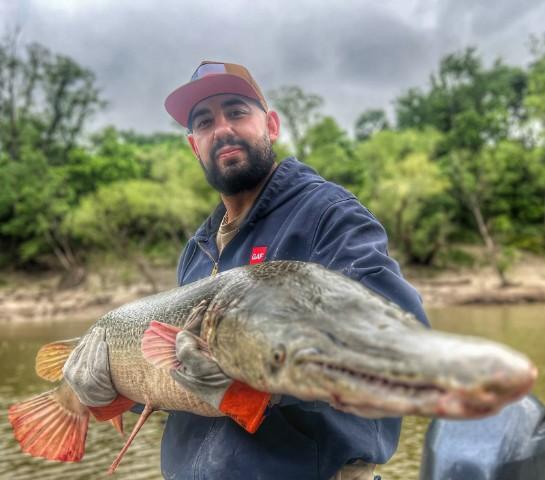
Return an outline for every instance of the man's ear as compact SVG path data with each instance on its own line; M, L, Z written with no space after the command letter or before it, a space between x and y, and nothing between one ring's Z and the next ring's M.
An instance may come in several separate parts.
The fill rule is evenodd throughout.
M269 136L271 143L273 143L278 139L280 132L280 119L278 113L270 109L266 114L266 119Z
M194 138L193 134L188 134L187 137L188 140L193 152L195 156L199 159L201 158L198 149L198 147Z

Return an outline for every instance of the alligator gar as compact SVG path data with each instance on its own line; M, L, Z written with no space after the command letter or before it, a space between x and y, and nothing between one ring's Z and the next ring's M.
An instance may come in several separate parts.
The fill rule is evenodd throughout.
M367 417L414 415L453 418L474 418L490 414L527 393L536 379L537 369L526 356L491 341L428 330L413 316L387 300L347 277L314 264L288 261L277 261L236 268L200 281L130 303L108 313L96 322L83 337L74 341L57 342L41 348L37 358L37 373L48 380L62 380L62 367L72 348L98 327L104 328L113 383L120 395L111 407L89 408L83 405L64 380L58 388L10 408L9 417L23 452L55 460L78 461L83 455L89 410L99 419L114 418L119 428L119 414L137 402L145 405L144 412L122 453L152 410L183 410L210 416L223 414L178 385L169 374L174 354L174 341L162 343L169 327L173 336L181 328L193 329L226 374L258 391L295 396L303 400L323 401L340 410ZM164 325L158 335L157 325ZM122 452L111 469L119 462Z

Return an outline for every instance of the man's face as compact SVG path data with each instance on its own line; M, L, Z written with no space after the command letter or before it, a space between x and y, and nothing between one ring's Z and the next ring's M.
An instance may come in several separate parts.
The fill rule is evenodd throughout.
M191 118L192 122L192 133L187 137L203 168L207 179L211 186L225 195L234 195L243 191L251 190L267 177L273 167L274 159L272 144L277 139L279 123L277 113L270 111L266 113L253 102L245 97L231 94L221 94L200 101L193 109Z

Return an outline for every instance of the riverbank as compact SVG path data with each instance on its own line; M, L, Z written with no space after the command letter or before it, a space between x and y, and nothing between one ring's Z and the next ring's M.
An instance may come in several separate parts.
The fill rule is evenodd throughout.
M108 273L91 273L81 285L67 289L59 288L59 275L48 273L35 274L11 273L4 276L0 292L0 322L17 323L32 321L59 321L97 318L113 308L153 292L148 283L134 280L137 276L119 275L119 269L113 269ZM405 275L421 294L426 308L450 305L477 304L509 304L545 302L545 258L525 254L507 273L512 286L501 288L497 277L490 267L439 270L404 268ZM160 291L175 287L174 268L153 269L153 276Z
M450 305L505 304L545 303L545 258L527 254L522 256L506 273L510 286L502 287L498 276L492 268L488 266L458 269L450 269L438 271L427 269L406 269L406 276L421 294L426 307L437 307Z

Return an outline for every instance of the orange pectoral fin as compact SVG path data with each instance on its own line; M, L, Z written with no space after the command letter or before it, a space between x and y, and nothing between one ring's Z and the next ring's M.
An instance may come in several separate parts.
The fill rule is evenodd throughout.
M255 433L263 421L265 410L271 397L270 393L263 392L256 390L249 386L239 381L234 381L228 389L223 398L219 407L220 411L229 416L250 433Z
M171 369L178 368L180 365L176 357L176 334L182 330L166 323L151 321L149 327L145 332L141 344L141 350L143 355L146 360L156 367L162 369Z
M134 406L136 402L125 397L119 394L114 401L107 406L97 407L87 407L98 421L105 421L113 419L118 416L125 412Z

